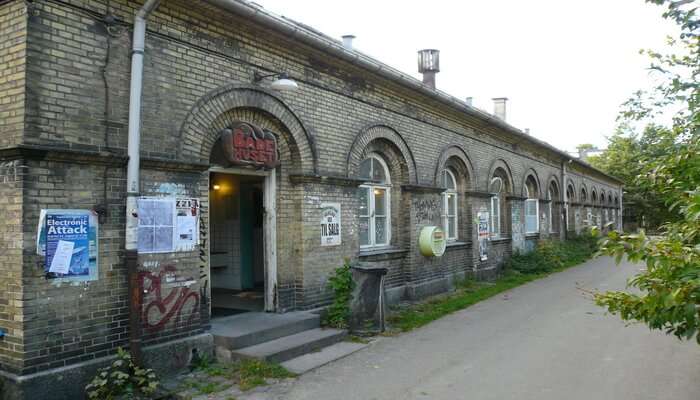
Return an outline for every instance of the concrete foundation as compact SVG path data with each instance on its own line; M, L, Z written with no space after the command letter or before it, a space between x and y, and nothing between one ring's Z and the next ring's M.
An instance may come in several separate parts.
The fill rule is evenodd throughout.
M91 381L98 369L105 367L115 360L117 356L110 356L75 364L69 366L42 371L34 374L21 376L0 372L0 400L34 399L39 400L77 400L85 398L84 387ZM160 378L171 376L188 368L191 362L194 352L213 357L213 337L209 333L144 348L144 361L146 366L153 369Z

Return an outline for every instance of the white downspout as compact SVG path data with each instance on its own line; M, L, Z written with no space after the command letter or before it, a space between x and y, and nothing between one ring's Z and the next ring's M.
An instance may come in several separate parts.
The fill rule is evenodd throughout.
M141 114L141 104L143 80L143 62L145 46L146 20L159 4L161 0L147 0L143 6L138 11L134 19L131 74L129 112L128 140L127 188L125 245L127 250L137 250L138 237L137 200L140 189L139 175L140 163L140 136Z

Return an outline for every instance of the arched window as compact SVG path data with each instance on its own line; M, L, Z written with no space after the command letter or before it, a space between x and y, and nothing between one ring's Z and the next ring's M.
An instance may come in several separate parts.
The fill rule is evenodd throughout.
M362 248L385 246L389 245L391 236L390 203L390 177L386 163L379 155L372 153L366 159L362 161L359 167L359 178L367 182L360 186L360 203L359 218L360 226L359 230L360 244Z
M548 213L549 221L549 232L554 233L559 231L560 217L559 208L556 203L559 199L559 194L558 189L556 184L553 180L550 184L547 196L549 201Z
M575 220L574 211L571 203L575 200L575 190L573 184L568 184L566 191L566 215L567 219L566 223L568 231L575 231Z
M498 238L501 234L501 204L504 193L504 183L502 177L496 176L491 179L489 190L492 194L491 201L491 235Z
M453 173L448 169L444 169L441 174L441 186L446 189L442 194L443 204L443 228L446 233L448 240L455 241L458 237L458 199L456 179Z
M526 199L525 202L525 233L528 234L539 233L539 211L538 188L537 183L534 177L531 175L526 179L525 190Z

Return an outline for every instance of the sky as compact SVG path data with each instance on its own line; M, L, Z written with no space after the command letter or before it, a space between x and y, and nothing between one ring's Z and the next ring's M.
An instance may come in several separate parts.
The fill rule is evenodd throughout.
M355 34L354 48L419 79L421 75L417 71L417 51L426 48L440 49L440 72L436 77L437 88L459 98L473 97L474 106L493 113L492 97L508 97L507 122L521 129L529 128L531 134L563 150L573 152L577 144L590 143L604 148L607 137L614 131L620 106L635 90L651 87L647 57L638 53L640 49L665 50L666 36L676 32L674 25L661 17L664 8L636 0L460 0L403 1L397 0L351 0L343 1L299 0L254 0L268 10L306 24L338 40L345 34Z

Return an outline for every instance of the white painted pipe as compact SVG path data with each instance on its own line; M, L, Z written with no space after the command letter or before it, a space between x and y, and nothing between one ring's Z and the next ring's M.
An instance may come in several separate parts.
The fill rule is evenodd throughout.
M141 104L143 81L143 61L145 46L146 20L159 4L161 0L147 0L134 17L130 92L128 138L127 190L126 215L126 250L136 250L138 242L137 198L140 190L139 174L140 170L140 137L141 115Z

